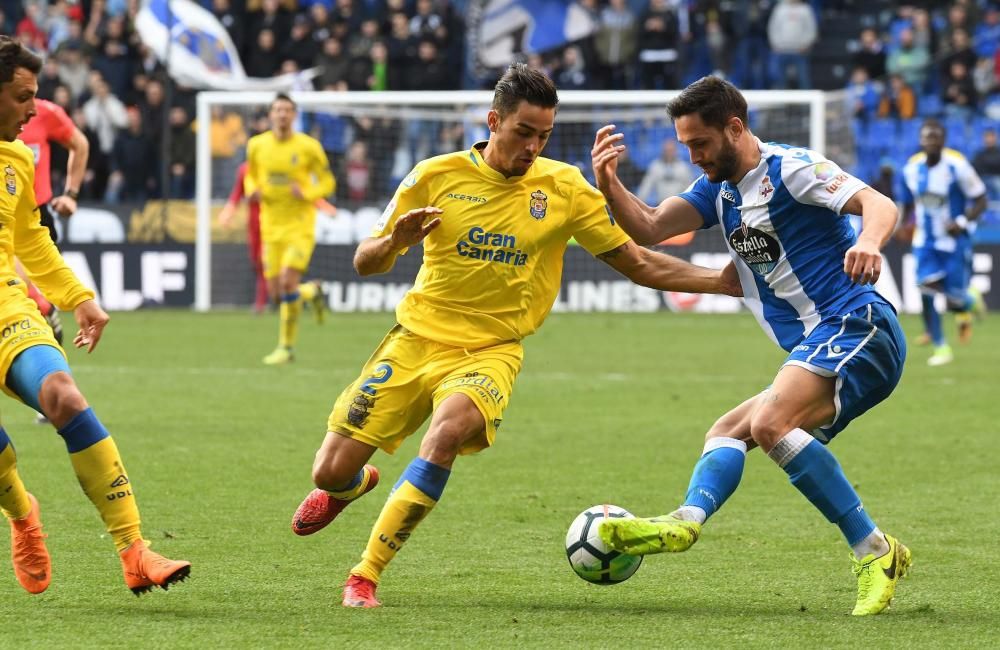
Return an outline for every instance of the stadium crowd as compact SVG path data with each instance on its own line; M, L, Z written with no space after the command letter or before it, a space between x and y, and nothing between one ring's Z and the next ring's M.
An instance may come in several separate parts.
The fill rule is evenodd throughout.
M868 180L882 182L914 152L921 118L938 115L946 122L949 145L980 161L980 170L992 188L1000 188L995 142L1000 116L1000 3L990 0L919 1L904 3L876 0L575 0L571 3L593 24L592 35L552 51L527 56L528 65L546 71L562 89L676 88L713 71L746 89L843 88L858 147L857 175ZM184 88L165 89L165 71L133 27L140 0L0 0L0 31L13 34L47 58L39 80L39 95L64 107L91 142L90 166L81 197L111 202L140 200L164 195L158 161L167 159L169 194L189 198L194 191L194 92ZM199 0L227 29L250 76L261 77L318 67L310 86L325 90L441 90L492 86L494 79L473 80L456 61L464 61L468 38L466 20L472 0ZM420 135L404 129L386 129L375 119L367 124L350 124L350 139L330 151L339 177L356 179L338 187L339 200L363 200L370 189L370 152L386 148L379 138L401 139ZM217 114L212 121L213 154L218 158L232 157L261 126L236 114ZM164 123L170 125L169 151L162 152ZM53 162L54 174L65 167L58 151ZM648 170L648 160L636 172L637 184Z

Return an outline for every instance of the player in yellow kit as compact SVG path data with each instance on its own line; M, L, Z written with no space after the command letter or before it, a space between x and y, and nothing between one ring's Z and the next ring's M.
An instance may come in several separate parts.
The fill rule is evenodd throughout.
M83 490L96 507L120 555L126 584L137 595L158 586L164 589L190 574L190 562L169 560L151 551L141 535L139 514L131 484L115 444L75 384L63 351L14 269L15 254L21 261L31 279L60 310L72 310L80 327L73 344L91 351L97 346L109 317L94 300L94 293L82 285L63 260L39 218L33 187L34 163L32 151L16 139L24 124L35 114L34 101L41 60L15 40L0 35L0 169L3 175L0 201L0 374L4 379L0 389L45 415L64 439L75 472ZM27 492L18 472L14 448L6 432L0 426L0 509L10 523L13 567L20 584L31 593L42 593L51 580L51 565L42 530L38 500Z
M361 275L386 272L407 248L423 242L423 262L415 283L397 308L397 321L355 381L339 396L328 422L328 432L312 466L315 489L303 501L292 520L293 532L305 536L324 528L346 505L376 487L379 472L366 462L379 447L390 454L431 415L431 423L416 457L400 478L376 522L360 563L351 569L342 600L347 607L378 607L375 590L383 570L440 498L457 455L473 453L493 444L522 362L522 339L538 329L550 310L559 290L564 252L570 238L637 283L664 290L737 294L739 290L734 268L720 273L638 247L615 223L600 192L588 184L576 167L538 157L553 128L558 99L555 87L545 75L515 63L498 82L488 120L491 139L468 150L432 158L417 165L401 185L369 238L360 243L353 263Z
M272 301L280 301L279 346L264 358L264 363L271 365L288 363L294 359L293 350L297 337L299 315L303 301L312 302L318 320L322 321L325 300L318 282L301 283L302 277L308 268L315 244L316 201L331 194L335 188L335 180L320 142L305 134L294 132L292 128L297 106L287 95L278 94L269 107L270 130L250 139L247 146L247 171L244 182L247 199L260 201L260 212L263 272Z

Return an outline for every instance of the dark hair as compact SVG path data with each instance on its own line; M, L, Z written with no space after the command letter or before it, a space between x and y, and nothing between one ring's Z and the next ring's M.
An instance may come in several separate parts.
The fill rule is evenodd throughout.
M932 129L937 130L941 132L943 138L946 137L947 133L946 129L942 123L935 118L926 118L921 125L920 130L921 132L925 129Z
M730 118L737 117L743 122L744 126L748 126L748 110L747 103L741 92L731 83L715 76L706 76L690 84L675 98L667 103L667 112L672 120L687 115L696 113L706 125L721 129L725 127Z
M502 118L514 111L522 100L532 105L547 108L555 108L558 104L558 98L556 88L552 80L543 73L532 69L522 63L512 63L496 84L492 107Z
M25 68L36 76L41 71L42 59L16 40L8 36L0 36L0 86L13 80L12 79L17 68Z
M293 99L288 95L284 93L278 93L274 98L270 104L269 109L273 107L277 102L281 101L285 101L291 104L293 110L297 110L297 105Z

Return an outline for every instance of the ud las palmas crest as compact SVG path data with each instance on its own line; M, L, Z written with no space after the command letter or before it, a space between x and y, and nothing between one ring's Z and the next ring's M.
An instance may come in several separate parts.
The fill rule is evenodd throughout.
M530 194L530 215L537 220L541 220L546 216L547 206L547 195L539 189Z
M6 185L6 188L9 194L16 195L17 190L16 183L16 173L12 165L8 164L4 169Z

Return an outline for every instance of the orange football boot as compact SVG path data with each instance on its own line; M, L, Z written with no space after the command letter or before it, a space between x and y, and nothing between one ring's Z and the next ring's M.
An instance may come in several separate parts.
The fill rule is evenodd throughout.
M11 557L16 577L23 588L30 593L39 594L46 590L50 583L51 575L51 560L44 541L47 535L42 532L42 524L40 520L40 509L37 499L29 493L28 497L31 504L31 510L25 518L10 520L11 530Z
M174 583L185 580L189 576L191 568L191 562L170 560L150 550L146 541L141 539L135 541L126 549L120 553L120 557L126 584L133 593L137 596L149 591L158 586L166 590Z
M350 575L344 588L342 603L344 607L357 608L375 608L381 606L381 602L376 598L375 594L377 587L375 583L364 577L352 574Z

